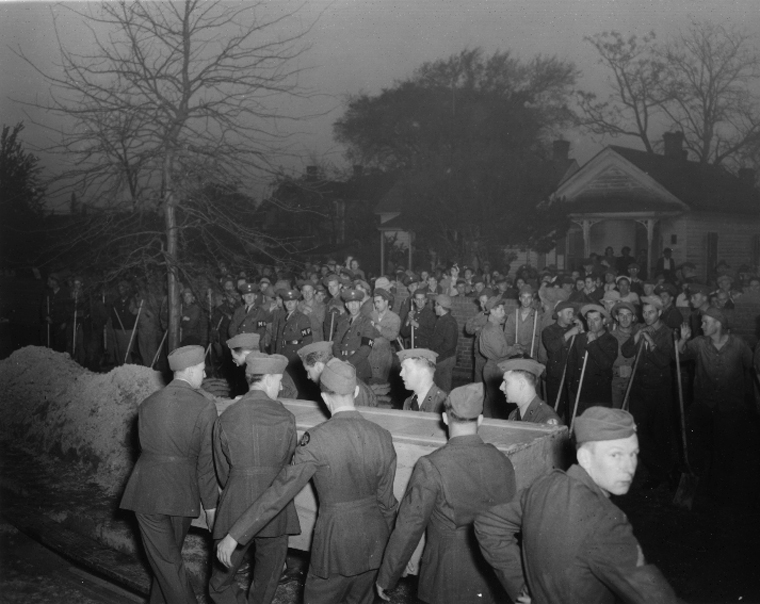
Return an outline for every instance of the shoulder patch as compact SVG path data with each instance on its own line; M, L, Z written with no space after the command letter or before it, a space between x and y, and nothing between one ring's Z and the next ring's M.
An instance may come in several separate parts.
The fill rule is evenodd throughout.
M259 328L263 328L267 326L267 322L265 321L257 321L257 327Z
M311 327L306 327L308 328L301 329L300 334L301 332L302 337L305 337L311 334L312 332Z
M362 337L361 340L361 345L368 345L369 347L373 347L375 341L371 338L366 337Z
M310 436L308 430L306 433L305 431L300 441L300 446L307 446L310 441Z

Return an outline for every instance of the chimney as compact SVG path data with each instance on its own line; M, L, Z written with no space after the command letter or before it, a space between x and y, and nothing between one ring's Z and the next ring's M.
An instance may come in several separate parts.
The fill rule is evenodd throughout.
M362 177L363 175L363 165L355 164L357 165L353 165L353 178L357 179Z
M570 147L570 142L563 140L554 140L552 144L553 150L553 161L567 161L569 153Z
M751 168L740 168L738 172L738 177L741 182L751 187L755 187L756 182L756 178L755 171Z
M313 182L317 180L318 172L318 167L314 165L310 165L306 167L306 181Z
M667 132L663 134L664 152L664 156L674 158L678 158L680 159L684 157L682 146L684 138L683 132L679 131L675 132Z

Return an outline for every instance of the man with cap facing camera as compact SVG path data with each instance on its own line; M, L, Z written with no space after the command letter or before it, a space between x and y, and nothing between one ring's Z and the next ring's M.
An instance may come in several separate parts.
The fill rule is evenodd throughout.
M439 294L435 299L434 309L437 317L431 340L431 350L437 353L436 368L434 378L435 383L444 391L448 393L451 389L453 369L456 363L456 351L459 332L458 324L451 314L452 300L447 294Z
M721 309L709 308L702 315L702 330L704 335L691 339L691 330L687 325L681 326L680 337L676 344L683 353L683 359L695 361L694 401L688 410L687 423L690 443L689 456L695 473L709 477L708 488L711 496L717 499L733 497L747 487L746 470L741 461L748 458L743 452L752 440L752 408L750 403L753 391L752 366L752 352L741 337L728 333L728 322L725 314Z
M222 539L234 523L263 492L270 486L281 469L290 463L297 441L295 418L277 399L281 389L281 379L288 364L287 357L254 351L248 354L245 363L249 392L226 409L217 420L214 427L214 459L218 479L223 489L213 531L214 540ZM286 559L289 535L300 534L300 525L294 504L290 503L243 547L234 550L229 568L214 564L208 590L212 601L218 604L234 604L245 599L236 581L236 572L245 559L249 546L254 545L254 558L252 582L247 601L257 604L269 604L273 600L282 568Z
M356 368L357 378L367 381L373 376L368 359L373 345L376 332L369 317L361 313L362 301L365 294L353 288L342 292L341 296L345 303L347 314L341 316L336 328L333 343L333 355L352 364Z
M212 432L217 413L214 404L199 391L205 374L205 351L200 345L177 347L167 358L175 377L166 387L150 396L141 403L138 410L138 429L141 452L126 487L119 507L135 511L147 558L153 572L150 602L180 603L195 602L196 598L182 559L182 547L193 518L200 516L199 499L205 511L208 526L213 527L218 496L212 449Z
M334 358L332 352L332 342L326 341L320 341L308 345L298 350L298 354L302 361L307 374L309 378L314 384L319 385L322 373L327 363ZM377 407L378 404L376 395L366 383L357 378L357 384L359 391L355 400L355 406L370 407Z
M259 335L262 351L270 343L273 318L272 313L258 303L257 286L251 283L246 283L240 289L244 304L235 309L227 331L230 337L240 333L255 333Z
M525 285L520 289L519 298L519 308L506 316L504 332L508 348L507 353L508 357L525 354L534 358L538 355L540 330L536 327L541 321L537 310L533 307L534 291L530 285Z
M444 392L434 383L434 379L437 354L429 349L404 349L397 353L401 366L400 374L406 389L415 393L405 400L402 409L406 410L441 413L443 409L443 404L448 395Z
M527 601L526 596L538 604L561 602L590 602L605 604L620 601L645 604L677 602L674 592L657 568L647 564L626 515L609 500L610 496L628 493L637 467L638 442L633 417L626 411L593 406L576 419L574 429L578 463L567 471L555 470L537 480L512 503L497 505L475 519L475 532L485 557L493 567L513 601ZM516 538L518 533L522 534L520 548Z
M419 577L418 599L433 604L471 604L504 601L492 572L473 540L472 523L476 515L498 504L505 504L512 500L516 491L514 469L509 459L492 445L484 443L477 431L483 419L483 383L474 383L454 389L446 401L442 417L448 429L448 443L429 455L420 457L414 468L378 575L377 590L382 600L389 600L386 590L393 589L404 571L424 531L427 536Z
M620 301L614 306L611 313L617 322L610 333L618 342L618 353L612 368L612 408L621 408L632 373L633 359L622 354L622 346L633 334L633 325L636 321L637 309L632 303Z
M374 343L369 358L372 374L373 383L384 384L388 382L388 376L393 362L391 343L398 339L401 321L399 316L389 308L393 301L393 296L388 290L381 288L376 288L373 298L374 308L370 316L371 323L375 331L373 339Z
M576 310L574 305L567 301L561 301L555 306L556 322L546 327L540 335L547 352L546 379L546 392L549 404L553 406L556 404L563 373L565 373L565 382L562 387L563 391L557 409L565 410L567 401L567 386L568 378L566 367L570 350L570 344L574 336L576 337L584 331L580 320L575 317Z
M503 373L503 382L501 388L508 402L517 405L517 409L513 410L507 418L511 421L522 421L552 425L563 425L560 419L553 409L538 397L536 390L536 386L544 369L543 365L531 359L512 359L499 362L498 367Z
M231 557L238 543L246 544L288 504L313 477L319 506L303 600L305 604L334 604L340 602L370 604L373 600L374 584L395 516L397 502L393 494L396 460L391 434L356 411L354 401L357 390L355 369L352 365L334 358L327 363L321 375L320 386L323 399L333 417L303 434L291 465L282 469L272 485L238 520L229 530L227 535L217 546L217 557L227 566L231 566Z
M485 389L484 416L488 418L494 418L505 419L508 414L500 388L503 376L503 372L498 368L498 363L508 357L508 346L502 326L506 318L505 300L497 295L486 301L486 308L489 312L488 321L481 332L479 345L481 352L486 359L482 377Z
M298 359L297 350L313 341L311 325L308 317L297 309L300 293L296 290L289 289L281 292L281 296L283 301L286 313L283 320L278 323L274 352L286 356L291 364L289 368L293 378L292 364Z

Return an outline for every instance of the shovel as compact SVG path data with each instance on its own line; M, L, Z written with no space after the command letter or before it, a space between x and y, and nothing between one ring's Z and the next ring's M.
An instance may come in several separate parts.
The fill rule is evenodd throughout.
M680 422L683 450L684 464L686 472L681 473L677 490L673 499L673 504L677 507L691 510L693 505L699 479L693 472L690 466L688 458L688 451L684 405L682 381L680 366L680 355L677 341L675 347L675 354L679 402L680 416Z

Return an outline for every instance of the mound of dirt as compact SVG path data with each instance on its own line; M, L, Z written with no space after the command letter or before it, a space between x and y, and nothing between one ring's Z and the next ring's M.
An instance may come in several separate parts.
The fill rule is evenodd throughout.
M47 348L29 346L21 349L0 363L0 415L3 419L0 436L12 439L15 446L21 446L33 453L49 454L86 467L96 483L114 493L122 488L137 456L138 443L136 425L137 408L140 402L164 385L160 373L139 365L123 365L106 374L92 373L70 359L68 354L57 353Z

